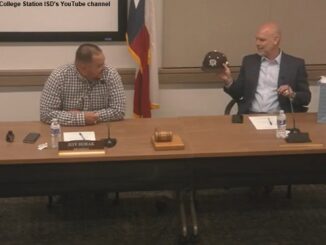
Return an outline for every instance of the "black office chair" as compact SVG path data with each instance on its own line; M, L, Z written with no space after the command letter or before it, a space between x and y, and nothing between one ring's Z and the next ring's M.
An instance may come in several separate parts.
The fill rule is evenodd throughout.
M232 110L235 108L232 108L236 105L238 108L238 105L236 101L237 100L231 99L231 101L229 101L229 102L226 106L224 111L224 115L230 115ZM291 199L292 195L292 186L290 183L287 187L287 192L286 197L289 199ZM308 107L304 107L304 110L301 112L304 112L308 111ZM271 190L272 189L268 188L269 190L268 189L269 193ZM238 109L237 107L236 112L237 114Z
M234 105L237 105L237 102L233 99L231 99L231 100L227 105L225 108L224 113L224 115L230 115Z

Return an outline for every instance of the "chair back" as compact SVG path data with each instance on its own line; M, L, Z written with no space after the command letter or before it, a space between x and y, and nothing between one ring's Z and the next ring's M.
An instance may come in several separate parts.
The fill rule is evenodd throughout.
M224 115L230 115L231 111L234 106L234 105L238 106L236 101L233 99L231 99L231 100L227 105L224 111Z

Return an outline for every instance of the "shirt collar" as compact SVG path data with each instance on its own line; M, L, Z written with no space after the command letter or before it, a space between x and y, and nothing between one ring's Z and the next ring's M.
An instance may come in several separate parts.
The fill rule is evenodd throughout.
M280 64L281 60L282 52L281 50L280 52L276 58L272 60L271 60L264 56L261 57L261 62L266 61L273 63L275 62L276 64Z
M84 82L87 82L87 79L81 75L76 66L75 64L74 66L76 74L78 77L78 79Z
M86 82L90 84L94 84L99 82L102 83L106 80L102 77L101 79L97 80L89 80L83 76L81 75L76 66L75 67L76 73L78 77L82 82Z

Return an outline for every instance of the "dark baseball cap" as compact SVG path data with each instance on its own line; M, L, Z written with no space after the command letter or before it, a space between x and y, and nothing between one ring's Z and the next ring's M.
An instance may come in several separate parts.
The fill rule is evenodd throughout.
M228 64L227 57L222 53L215 50L213 51L211 51L206 54L204 59L202 63L202 70L208 72L215 72L219 69L223 68L223 64Z

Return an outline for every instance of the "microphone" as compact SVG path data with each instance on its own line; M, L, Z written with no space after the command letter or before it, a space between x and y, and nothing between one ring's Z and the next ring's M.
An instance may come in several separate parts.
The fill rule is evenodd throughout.
M110 148L115 146L117 142L117 139L115 138L111 138L111 132L109 123L107 124L108 136L106 142L106 147Z
M293 127L288 129L290 132L289 134L300 133L300 129L296 128L296 124L294 112L293 105L293 98L289 98L291 111L292 121Z

